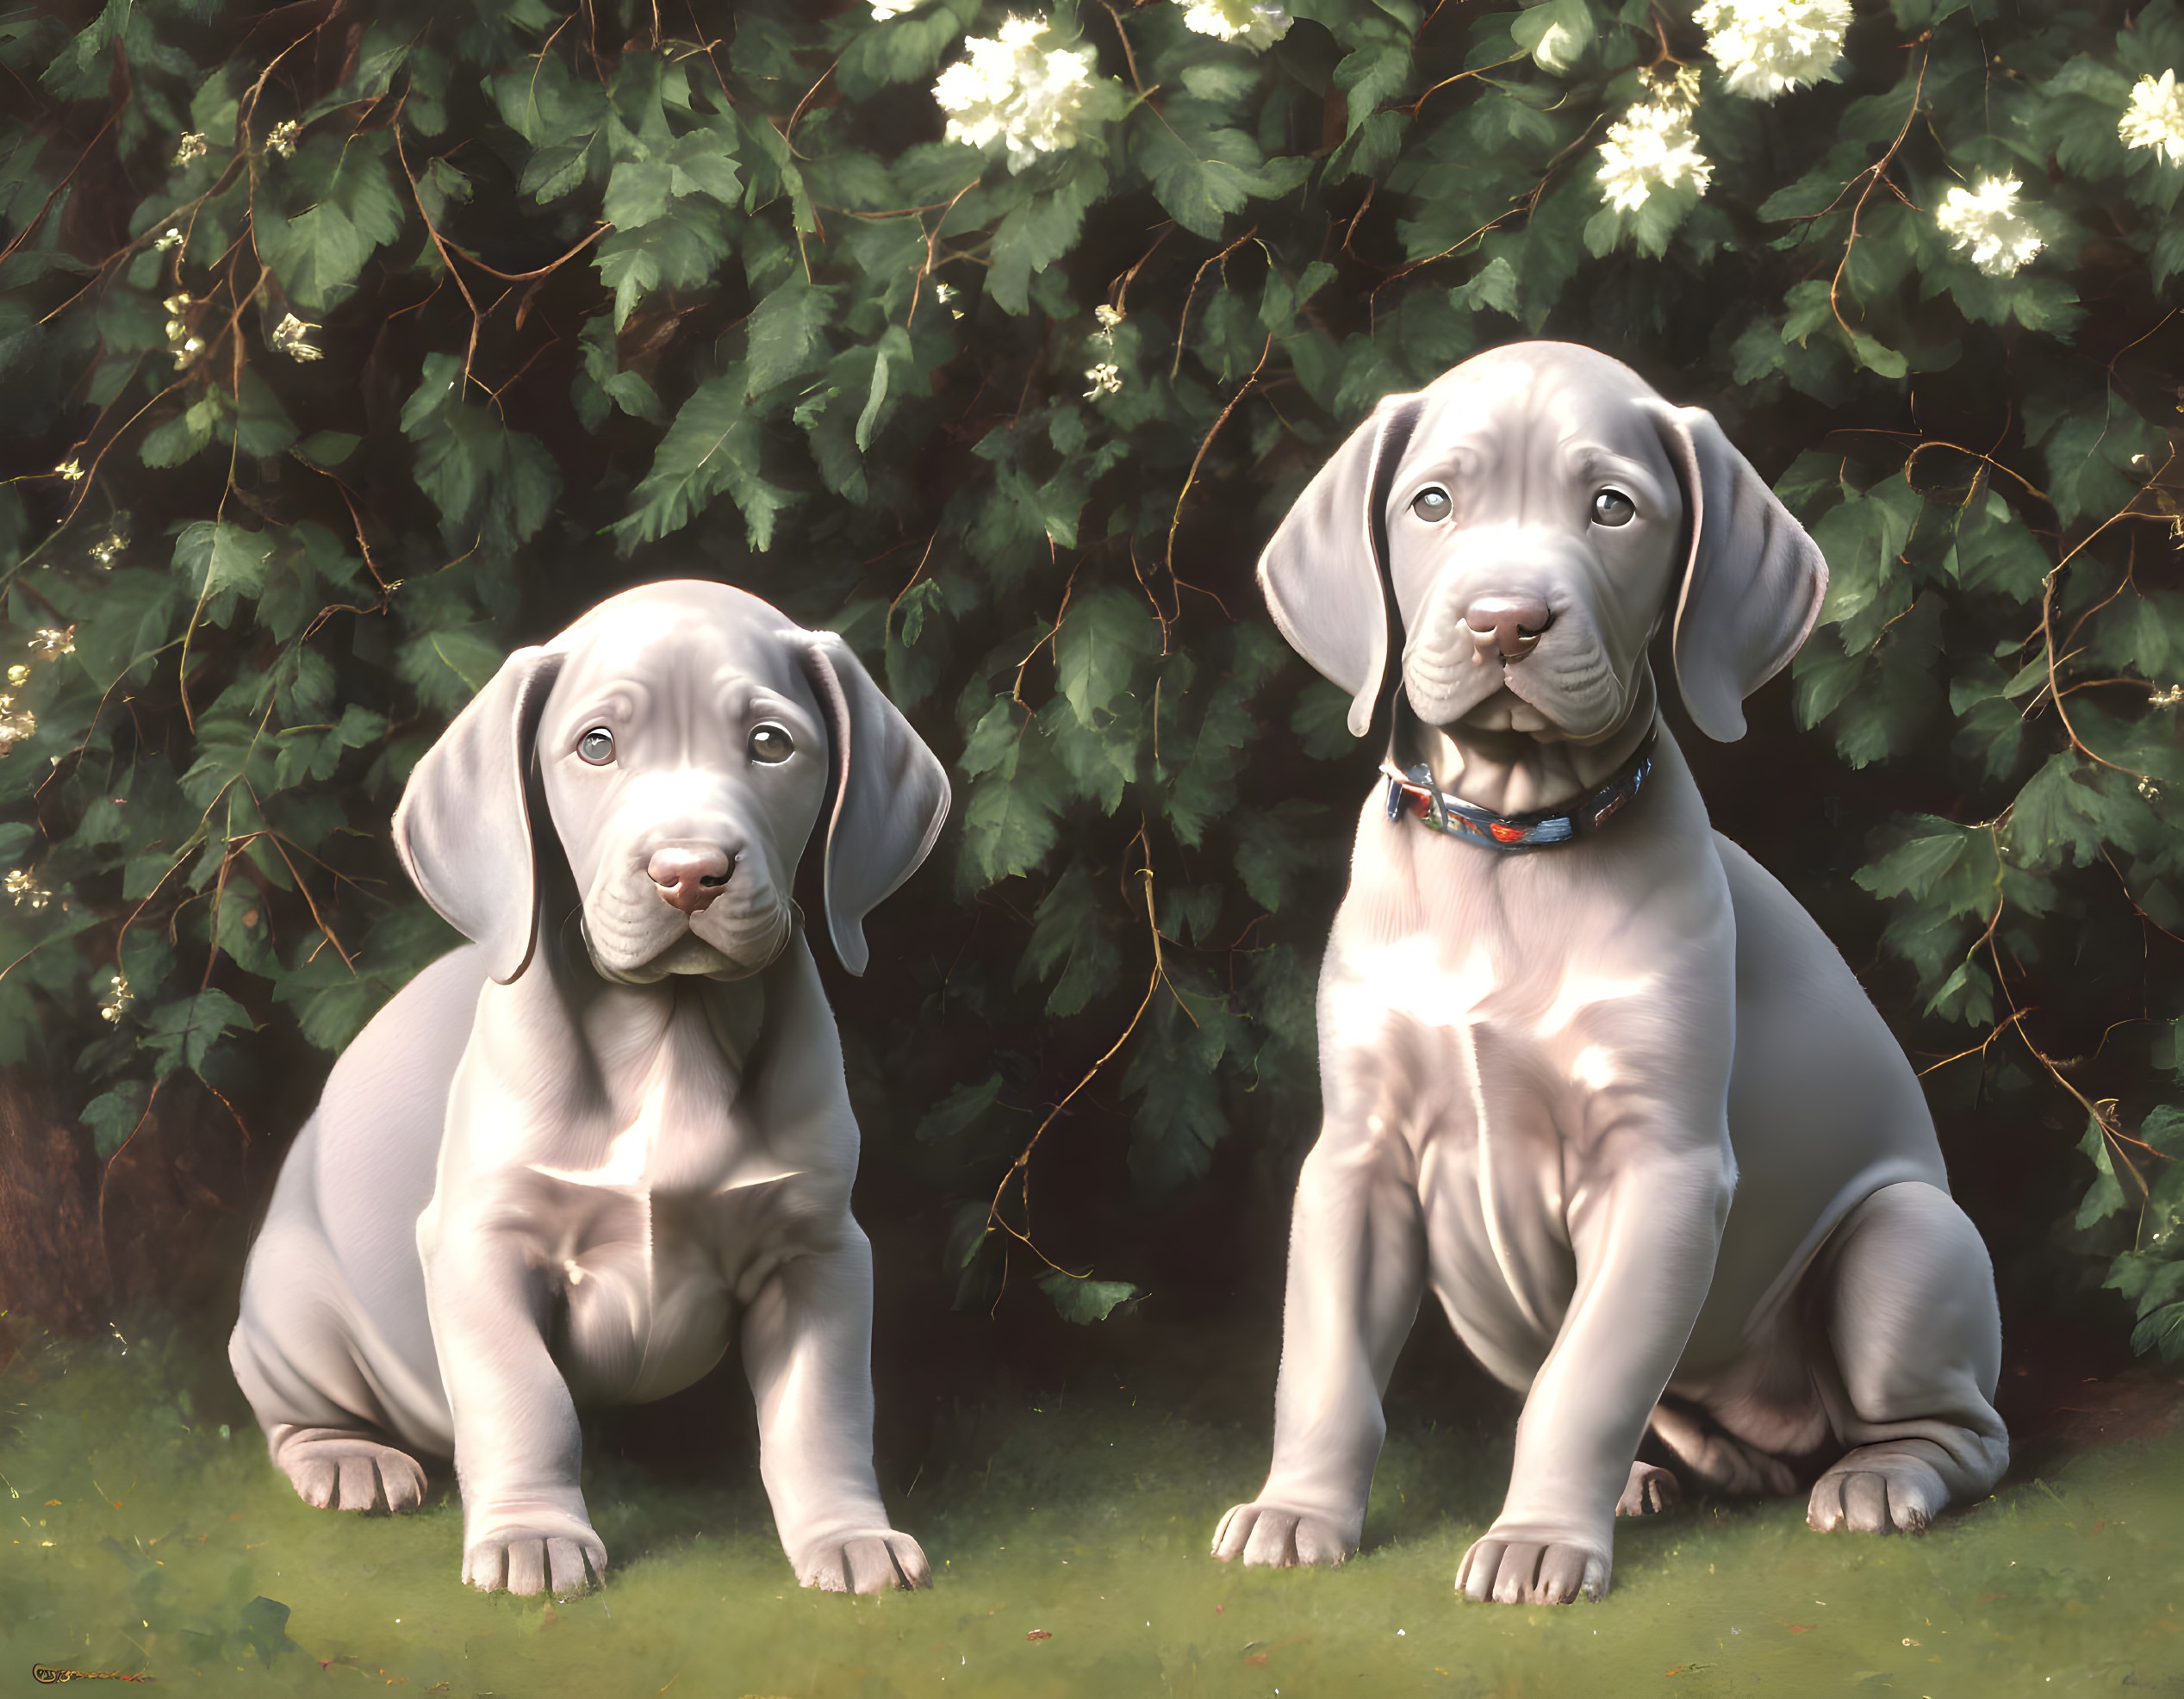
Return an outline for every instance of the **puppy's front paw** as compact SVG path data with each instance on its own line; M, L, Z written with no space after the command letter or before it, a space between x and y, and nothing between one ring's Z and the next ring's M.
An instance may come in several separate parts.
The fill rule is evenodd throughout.
M917 1540L889 1528L843 1529L812 1542L795 1563L800 1585L826 1591L870 1594L894 1589L911 1590L931 1586L930 1564Z
M1276 1503L1254 1502L1231 1508L1217 1528L1212 1543L1212 1555L1227 1563L1240 1556L1247 1565L1287 1566L1340 1564L1356 1551L1356 1534L1347 1534L1324 1517Z
M1459 1565L1454 1586L1470 1599L1480 1602L1561 1604L1571 1603L1581 1594L1596 1602L1608 1591L1612 1562L1608 1549L1584 1539L1544 1529L1497 1525L1468 1550Z
M607 1559L602 1541L582 1516L546 1511L511 1522L499 1522L466 1539L463 1571L463 1581L485 1592L504 1589L519 1596L582 1591L595 1581L603 1581Z

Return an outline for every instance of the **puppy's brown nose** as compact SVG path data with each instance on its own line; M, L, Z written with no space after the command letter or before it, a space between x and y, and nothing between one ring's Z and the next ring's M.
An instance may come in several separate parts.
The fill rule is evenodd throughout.
M1530 654L1553 617L1543 600L1533 595L1487 595L1476 600L1465 612L1465 620L1481 654L1494 647L1504 659L1518 659Z
M706 909L719 894L728 881L732 865L730 856L720 849L670 845L654 852L646 868L665 902L689 915Z

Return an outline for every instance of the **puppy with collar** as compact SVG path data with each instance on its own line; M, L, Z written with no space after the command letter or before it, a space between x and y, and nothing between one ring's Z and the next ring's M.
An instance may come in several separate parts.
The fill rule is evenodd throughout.
M871 1251L849 1208L858 1152L838 1037L790 889L806 843L823 819L826 928L849 972L867 967L862 918L929 854L949 804L943 769L837 636L800 629L762 601L721 583L678 580L617 594L547 644L515 651L417 765L394 820L397 852L426 899L471 943L423 970L345 1050L286 1161L247 1266L229 1358L281 1469L314 1506L408 1510L422 1502L421 1455L453 1456L464 1512L464 1580L522 1594L581 1588L607 1563L581 1494L578 1406L656 1400L696 1381L737 1340L758 1410L761 1470L783 1544L803 1585L864 1592L930 1582L918 1543L889 1526L872 1467Z
M1428 1287L1477 1358L1526 1399L1503 1511L1461 1560L1456 1584L1471 1599L1559 1603L1608 1589L1615 1515L1658 1510L1678 1494L1677 1470L1720 1491L1808 1492L1814 1529L1912 1530L1988 1491L2007 1464L2007 1435L1994 1409L2000 1335L1991 1264L1976 1231L1951 1198L1929 1112L1907 1059L1837 950L1777 881L1713 829L1657 703L1647 639L1670 620L1676 680L1693 722L1717 741L1744 735L1743 700L1789 662L1816 621L1827 577L1820 551L1702 409L1671 406L1621 363L1576 345L1531 341L1494 350L1378 408L1310 483L1264 551L1258 575L1278 626L1310 663L1351 695L1353 736L1393 697L1390 756L1360 814L1350 887L1334 922L1317 1000L1325 1121L1295 1198L1272 1470L1260 1497L1223 1518L1213 1552L1252 1564L1338 1563L1357 1548L1384 1424L1380 1397ZM1677 1469L1636 1460L1649 1425Z

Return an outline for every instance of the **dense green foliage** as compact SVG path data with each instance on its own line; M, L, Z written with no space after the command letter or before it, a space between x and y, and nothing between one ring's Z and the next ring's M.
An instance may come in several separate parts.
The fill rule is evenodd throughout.
M2184 1351L2184 1119L2173 1106L2179 880L2175 419L2182 165L2118 138L2135 78L2184 65L2175 8L1891 0L1851 26L1844 79L1761 104L1722 94L1697 28L1637 0L1426 7L1412 0L1299 0L1295 27L1265 50L1192 32L1173 3L1057 10L1051 40L1093 53L1099 90L1075 143L1022 163L945 139L930 85L999 10L945 0L877 22L868 8L320 1L262 11L198 0L9 18L0 180L5 644L20 666L2 704L0 1056L65 1076L103 1158L131 1136L157 1080L182 1069L239 1094L270 1023L334 1049L451 937L400 882L383 827L410 764L509 648L633 577L717 572L856 644L954 770L957 812L934 867L883 912L872 1018L846 1023L867 1127L961 1203L946 1254L984 1302L1009 1255L1074 1318L1104 1316L1131 1287L1074 1278L1099 1248L1029 1236L1052 1112L1122 1126L1136 1186L1168 1193L1204 1174L1221 1139L1312 1119L1311 969L1372 758L1260 613L1248 565L1287 500L1375 399L1515 335L1568 336L1629 358L1677 401L1712 406L1826 548L1834 576L1823 624L1795 666L1795 710L1853 767L1889 762L1904 775L1858 882L1888 906L1901 1020L1961 1023L2000 1103L2075 1099L2096 1177L2076 1221L2137 1310L2140 1347ZM1693 125L1714 179L1619 212L1602 203L1596 145L1652 76L1688 60L1702 78ZM2040 1035L2072 1010L2088 928L2126 903L2150 964L2102 1045L2073 1059ZM2011 277L1984 273L1935 224L1946 190L1976 174L2019 177L2044 250Z

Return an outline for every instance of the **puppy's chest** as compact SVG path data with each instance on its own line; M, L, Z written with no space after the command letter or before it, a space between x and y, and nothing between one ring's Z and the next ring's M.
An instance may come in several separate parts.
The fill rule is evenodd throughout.
M534 1173L573 1186L683 1200L731 1191L783 1171L773 1162L760 1129L742 1103L743 1086L724 1056L705 1047L663 1043L646 1062L601 1092L586 1092L557 1130L549 1153L526 1164Z

